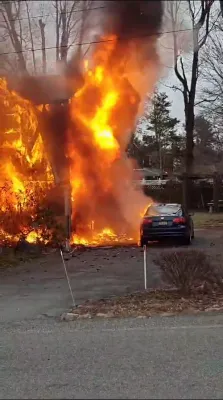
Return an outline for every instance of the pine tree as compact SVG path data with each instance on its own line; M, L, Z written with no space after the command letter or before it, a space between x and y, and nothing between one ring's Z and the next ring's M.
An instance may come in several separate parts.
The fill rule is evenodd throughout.
M147 113L145 120L145 128L143 138L143 142L151 147L151 143L153 143L153 147L156 151L158 156L158 165L161 171L164 167L163 163L164 157L167 153L172 154L172 158L177 155L181 141L181 137L177 135L176 128L179 122L179 120L170 116L170 110L171 104L166 93L155 92L151 102L151 106Z

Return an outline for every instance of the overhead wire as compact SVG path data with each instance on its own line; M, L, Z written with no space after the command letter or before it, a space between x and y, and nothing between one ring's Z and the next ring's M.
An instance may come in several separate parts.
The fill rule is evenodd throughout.
M192 29L191 28L187 28L185 29L174 30L166 31L162 31L154 33L147 34L129 38L130 37L120 37L113 39L97 40L86 42L76 43L66 46L61 45L59 48L63 48L88 45L104 43L113 42L117 40L120 41L131 40L138 39L146 37L160 36L165 34L176 33L192 31ZM20 51L16 51L4 52L0 53L0 56L13 54L17 54L29 52L33 52L45 50L50 50L58 48L57 46L50 46L48 47L44 47L32 49L25 49Z

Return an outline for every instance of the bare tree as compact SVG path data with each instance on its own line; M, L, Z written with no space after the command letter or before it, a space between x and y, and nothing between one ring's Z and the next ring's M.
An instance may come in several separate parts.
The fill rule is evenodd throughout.
M211 35L209 43L205 50L202 58L203 64L202 73L202 77L204 81L204 87L202 91L200 105L204 111L211 115L215 123L220 123L222 128L223 118L223 24L222 20L217 24L216 28Z
M61 20L59 10L59 0L55 0L55 4L54 6L56 10L56 20L55 24L56 34L56 61L58 62L60 58L60 52L59 48L60 38L60 30Z
M17 55L19 65L19 69L20 69L22 73L28 73L26 60L24 55L22 42L23 42L22 30L21 17L21 12L22 2L18 1L0 1L0 13L2 20L2 29L4 30L4 34L8 35L9 38L14 51Z
M30 15L29 5L27 0L25 2L27 14L28 21L28 25L30 38L32 54L33 66L35 74L37 72L36 65L36 59L35 54L34 41L33 36L32 25Z
M47 72L47 61L52 61L53 52L48 52L47 46L53 49L52 43L50 38L55 31L55 41L56 61L62 61L67 65L69 51L75 49L76 44L80 44L84 41L87 24L92 2L91 0L76 0L72 1L66 0L54 0L36 5L30 0L26 0L23 2L19 0L11 1L0 1L0 24L1 34L0 43L4 42L4 48L3 53L8 53L9 57L4 58L11 61L11 67L8 63L9 70L17 64L17 72L37 74L40 69L44 74ZM81 58L84 52L88 51L85 46L78 45L77 48L77 57ZM4 68L8 65L4 61ZM39 57L37 50L41 52ZM54 26L49 23L53 22Z
M223 47L222 43L223 39L223 23L220 19L215 30L211 35L209 43L203 55L203 60L202 77L204 81L204 86L201 95L200 107L202 108L206 116L207 114L215 132L216 139L215 150L218 154L218 158L215 164L216 169L216 173L214 177L213 195L214 203L214 211L218 211L220 192L221 180L223 169L222 155L223 139L222 125L223 123Z
M193 0L187 0L188 11L191 23L193 36L192 39L192 53L189 68L186 64L182 56L179 52L180 49L178 44L177 29L177 21L180 2L170 1L168 5L168 9L172 23L173 33L173 38L174 68L175 74L180 83L180 88L178 88L182 93L184 102L185 124L186 138L185 161L185 170L183 186L183 202L185 207L188 208L189 178L193 171L194 157L193 153L194 147L194 128L195 118L194 114L197 84L199 73L199 54L201 49L205 46L210 30L210 10L215 0L201 0L197 1Z
M223 18L223 0L219 0L220 2L220 4L221 14Z
M55 23L56 35L56 61L62 61L67 62L68 53L70 46L74 43L77 38L78 32L78 27L81 15L81 11L78 11L82 2L79 0L75 0L71 2L68 0L55 0L54 5L56 12L56 19Z
M83 47L82 43L84 43L85 35L88 28L88 20L91 10L92 0L87 0L83 2L83 6L82 11L80 25L79 29L78 42L78 48L77 52L78 54L78 58L81 59L82 55L82 51ZM83 56L86 54L89 48L89 45L85 50Z
M44 23L43 22L41 18L39 21L40 32L41 34L41 43L42 61L42 70L45 75L47 71L47 65L46 48L46 43L45 32L45 28L46 24Z

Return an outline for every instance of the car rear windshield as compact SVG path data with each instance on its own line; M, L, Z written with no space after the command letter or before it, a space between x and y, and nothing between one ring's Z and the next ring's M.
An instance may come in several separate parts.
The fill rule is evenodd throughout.
M162 216L166 215L171 216L177 215L175 216L181 216L182 214L182 209L180 205L173 205L169 204L165 205L161 205L157 204L159 205L152 205L149 207L148 208L145 214L145 216Z

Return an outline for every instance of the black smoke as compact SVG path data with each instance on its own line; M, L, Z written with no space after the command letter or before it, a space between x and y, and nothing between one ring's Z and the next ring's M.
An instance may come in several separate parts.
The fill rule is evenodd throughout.
M148 54L150 58L156 57L156 43L160 33L163 15L163 0L123 0L108 0L99 3L103 6L97 10L96 7L92 6L93 10L88 14L88 18L85 24L85 31L83 35L83 42L93 41L91 48L100 47L100 42L104 40L111 35L115 35L118 39L118 43L111 58L111 66L115 59L120 60L120 56L123 57L129 42L135 40L140 44L146 41L150 43L150 48ZM78 46L66 67L65 74L69 79L76 79L79 83L83 82L83 76L81 76L81 70L80 47ZM101 33L92 37L91 32L97 30ZM98 30L94 24L99 25Z
M157 34L161 26L163 13L163 3L159 0L153 1L145 0L125 1L122 0L118 1L104 1L105 11L104 10L105 18L104 32L108 34L114 33L121 39L127 39L143 37L144 36Z

